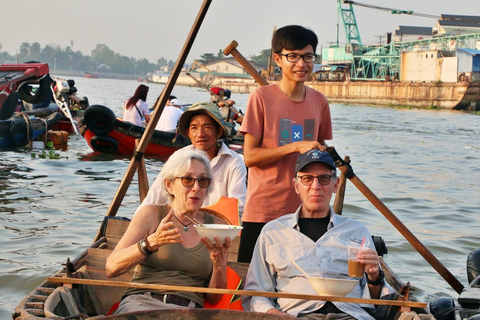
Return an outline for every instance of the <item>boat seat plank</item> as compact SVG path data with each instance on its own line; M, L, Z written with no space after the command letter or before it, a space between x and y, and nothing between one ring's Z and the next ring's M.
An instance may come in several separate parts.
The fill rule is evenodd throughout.
M108 221L106 229L105 235L109 249L113 250L116 246L128 227L130 220L120 219L109 218Z

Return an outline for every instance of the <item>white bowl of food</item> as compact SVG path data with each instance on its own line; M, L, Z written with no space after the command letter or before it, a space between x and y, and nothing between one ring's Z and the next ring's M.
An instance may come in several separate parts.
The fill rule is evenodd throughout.
M218 224L204 224L202 225L194 225L197 231L201 237L207 237L207 239L213 243L215 243L214 236L218 236L223 243L225 243L225 238L228 237L232 240L237 237L240 232L244 227L234 225Z
M307 278L312 286L319 295L338 296L345 296L352 291L355 286L358 282L358 280L344 279L325 278L317 277L309 277Z

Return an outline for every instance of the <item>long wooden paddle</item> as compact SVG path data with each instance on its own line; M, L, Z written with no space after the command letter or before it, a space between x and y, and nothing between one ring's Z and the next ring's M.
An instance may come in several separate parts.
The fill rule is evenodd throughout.
M194 23L189 34L166 85L157 100L154 106L155 110L149 122L138 146L135 151L129 166L122 181L106 214L106 216L115 216L124 197L146 149L170 94L171 93L192 46L198 32L211 3L211 0L204 0ZM94 242L100 238L101 228L100 228L94 240Z
M103 286L137 288L152 290L192 292L216 294L223 294L280 298L284 298L304 300L339 301L340 302L365 304L380 305L388 305L404 307L423 308L427 307L426 303L410 301L389 300L346 297L319 295L298 294L275 292L270 292L247 290L218 289L214 288L195 287L170 285L150 284L105 280L84 279L76 278L50 277L46 279L48 282L66 284L77 284Z
M336 151L334 147L328 147L327 150L331 155L335 161L337 167L359 190L386 218L425 259L450 285L459 295L465 287L449 271L413 234L386 206L355 174L350 164L343 161Z

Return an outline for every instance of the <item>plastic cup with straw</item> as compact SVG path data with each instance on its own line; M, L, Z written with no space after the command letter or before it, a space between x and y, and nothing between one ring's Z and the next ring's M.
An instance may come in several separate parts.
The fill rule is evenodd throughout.
M352 244L348 247L348 276L358 278L363 277L365 268L365 265L360 262L357 257L359 251L363 249L364 247L365 241L365 237L363 237L361 245L358 245L358 243Z

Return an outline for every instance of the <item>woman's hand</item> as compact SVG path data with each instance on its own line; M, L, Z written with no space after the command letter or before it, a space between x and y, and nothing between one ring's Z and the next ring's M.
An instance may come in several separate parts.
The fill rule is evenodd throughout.
M200 240L204 245L210 253L210 258L212 262L214 268L218 270L218 271L222 271L226 269L228 256L228 251L231 245L230 237L225 237L225 244L223 244L218 236L214 237L215 243L212 243L205 237L200 238Z
M171 220L173 217L173 211L170 211L160 222L155 232L148 236L148 241L153 250L155 251L162 246L166 244L178 243L183 241L183 240L179 231L174 225L174 224Z

